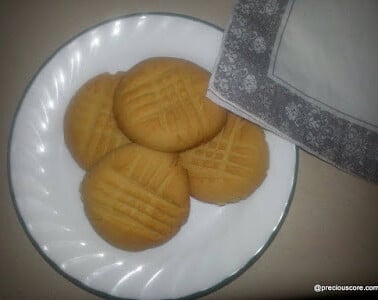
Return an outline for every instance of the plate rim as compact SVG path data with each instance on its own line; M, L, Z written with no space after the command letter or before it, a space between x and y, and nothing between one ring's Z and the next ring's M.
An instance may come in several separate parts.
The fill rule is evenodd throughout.
M43 69L63 48L76 39L88 32L103 25L116 21L130 18L146 16L174 17L188 20L207 25L223 33L224 29L208 21L188 15L179 13L163 12L139 12L122 15L99 22L88 27L73 36L64 42L49 55L37 69L27 83L20 98L13 114L7 142L7 173L8 185L12 203L18 220L24 232L35 249L48 265L64 278L80 288L97 296L108 299L121 300L135 300L137 299L114 296L86 285L84 283L65 272L49 257L42 250L40 246L29 231L19 209L12 180L11 160L12 144L15 127L19 113L28 92ZM294 144L295 159L294 172L291 181L291 190L284 209L278 222L268 239L258 252L251 257L246 264L236 271L214 285L186 296L172 299L194 299L205 296L214 292L229 284L240 276L250 268L265 252L275 238L282 226L288 214L295 192L298 177L299 155L298 146Z

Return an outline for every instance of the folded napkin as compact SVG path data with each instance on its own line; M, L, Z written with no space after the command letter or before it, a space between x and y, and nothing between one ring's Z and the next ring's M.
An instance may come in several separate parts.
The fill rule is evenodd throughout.
M215 102L296 144L303 149L343 170L377 183L378 177L378 37L377 31L378 25L378 1L370 0L357 1L347 0L316 1L312 0L291 1L283 0L239 0L236 5L230 22L225 32L221 51L210 81L207 96Z

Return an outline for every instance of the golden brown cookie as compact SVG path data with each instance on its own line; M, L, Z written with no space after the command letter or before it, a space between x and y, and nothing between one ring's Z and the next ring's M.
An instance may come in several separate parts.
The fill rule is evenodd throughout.
M94 229L107 241L117 247L128 250L141 250L156 246L165 242L178 232L182 224L186 222L189 211L189 184L186 170L179 165L177 154L156 151L136 144L130 144L112 151L92 167L83 180L81 187L82 197L87 215Z
M113 115L113 109L112 111L114 92L115 88L121 79L122 73L113 75L105 73L93 78L84 84L77 92L72 99L67 109L64 122L64 134L66 143L72 155L76 161L83 169L87 169L94 164L97 160L110 151L124 144L130 143L130 141L122 132L118 127Z
M175 58L151 58L139 63L126 72L116 90L114 102L114 114L120 128L132 141L157 150L171 152L187 149L209 139L217 134L226 122L226 111L205 97L210 74L204 69L186 60Z
M224 204L230 202L235 202L245 198L251 194L262 182L265 178L269 163L269 157L268 148L263 131L260 127L229 112L227 121L225 126L221 132L209 142L187 151L180 154L180 163L188 170L191 195L200 200L207 202L218 204Z

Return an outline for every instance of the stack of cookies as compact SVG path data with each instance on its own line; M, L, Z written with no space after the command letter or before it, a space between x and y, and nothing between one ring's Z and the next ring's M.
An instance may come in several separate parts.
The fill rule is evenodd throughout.
M201 67L183 59L159 57L144 60L127 71L114 74L101 74L90 80L79 89L67 108L64 124L64 133L67 146L76 162L87 171L81 185L81 192L85 210L91 224L101 237L113 245L122 249L137 251L161 245L175 235L188 218L191 196L201 201L221 205L246 198L260 185L265 178L269 162L268 146L262 129L214 104L205 97L210 74Z

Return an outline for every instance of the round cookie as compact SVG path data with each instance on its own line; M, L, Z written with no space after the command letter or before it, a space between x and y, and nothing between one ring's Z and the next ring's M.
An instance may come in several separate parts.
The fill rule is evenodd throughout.
M231 113L228 113L228 118L225 126L221 132L208 142L195 148L191 149L180 154L180 163L188 170L191 195L200 200L221 205L226 203L238 201L247 197L260 185L265 178L269 163L269 153L263 130L256 125Z
M145 60L139 63L126 72L116 90L114 102L114 114L120 128L132 141L156 150L171 152L185 150L211 138L217 134L226 122L226 110L207 99L205 95L210 76L209 72L197 65L183 59L158 57Z
M112 151L91 168L84 178L81 187L82 197L86 213L92 225L99 235L111 244L119 248L134 251L146 249L162 244L175 235L188 218L190 204L188 176L186 170L179 165L177 154L156 151L136 144L130 144Z
M121 79L122 73L118 73L114 75L105 73L97 76L86 82L76 93L72 99L66 111L64 123L64 135L66 144L76 162L84 169L90 168L97 160L110 151L124 144L130 143L130 141L122 132L118 127L113 115L113 109L112 111L114 92L115 88Z

